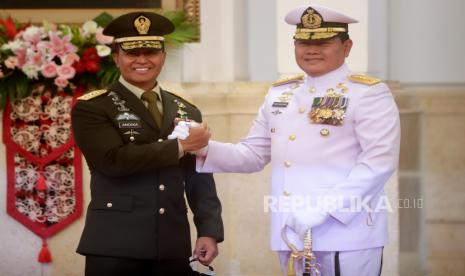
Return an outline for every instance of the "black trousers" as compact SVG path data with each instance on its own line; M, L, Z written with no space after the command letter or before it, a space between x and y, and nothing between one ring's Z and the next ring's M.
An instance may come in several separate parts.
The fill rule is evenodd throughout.
M145 260L100 256L88 255L86 257L85 276L185 276L190 274L189 259L179 259L158 261L156 260Z

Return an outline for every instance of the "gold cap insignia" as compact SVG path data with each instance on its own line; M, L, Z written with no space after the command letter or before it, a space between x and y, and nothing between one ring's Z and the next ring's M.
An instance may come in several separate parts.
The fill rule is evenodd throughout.
M137 17L134 22L134 25L140 35L144 35L148 33L151 23L151 21L146 17L142 15L138 17Z
M320 27L322 22L322 18L314 9L310 8L305 11L301 18L301 21L304 28L311 28L311 29Z

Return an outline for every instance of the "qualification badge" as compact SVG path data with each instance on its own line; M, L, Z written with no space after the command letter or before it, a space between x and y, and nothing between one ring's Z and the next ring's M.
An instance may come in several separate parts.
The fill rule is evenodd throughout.
M174 120L174 124L176 125L181 121L189 122L192 121L192 120L188 118L188 114L185 110L186 106L184 103L177 99L174 100L174 101L177 105L177 115L175 119Z

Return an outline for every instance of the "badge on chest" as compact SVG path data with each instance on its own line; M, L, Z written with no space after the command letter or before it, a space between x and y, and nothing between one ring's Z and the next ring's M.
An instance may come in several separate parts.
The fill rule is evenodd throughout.
M343 83L339 83L335 88L331 88L327 89L325 96L321 97L315 97L313 100L312 107L308 115L311 122L315 124L319 124L336 125L334 126L342 125L346 116L346 112L349 101L349 98L345 95L348 91L347 86Z
M300 87L301 83L302 82L298 82L296 83L292 83L285 91L284 90L278 98L277 96L277 101L272 102L272 109L271 114L276 115L278 115L284 113L280 110L288 107L289 103L293 98L294 94L294 90Z
M319 124L338 125L342 125L344 121L346 114L347 107L349 100L347 97L339 96L327 95L323 97L318 97L314 98L311 110L309 114L309 118L312 123Z

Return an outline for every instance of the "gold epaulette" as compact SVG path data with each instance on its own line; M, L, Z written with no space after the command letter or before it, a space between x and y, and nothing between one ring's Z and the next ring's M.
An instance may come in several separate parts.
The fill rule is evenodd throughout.
M97 97L104 94L108 92L108 90L107 89L104 89L100 90L96 90L85 94L77 98L78 100L82 100L87 101Z
M282 79L281 79L272 83L272 86L279 86L285 84L296 82L300 81L304 79L304 75L299 75L295 76L289 77Z
M381 80L377 78L365 75L359 74L355 74L348 76L348 79L353 82L372 86L381 82Z
M186 99L186 97L181 95L182 94L176 93L169 91L163 90L179 98L196 108L199 108L192 102L194 101Z

